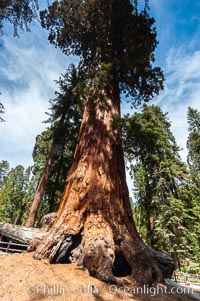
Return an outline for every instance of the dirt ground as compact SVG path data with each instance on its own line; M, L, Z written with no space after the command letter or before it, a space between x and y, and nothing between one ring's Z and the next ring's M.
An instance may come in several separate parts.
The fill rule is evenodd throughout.
M106 284L94 278L89 276L87 272L82 267L78 267L73 264L67 265L61 264L51 265L46 262L34 260L32 252L27 254L0 256L0 301L45 301L49 300L54 301L77 301L81 300L94 301L126 300L137 301L192 301L197 299L190 296L188 296L186 292L172 292L170 287L161 286L159 293L155 293L158 288L143 287L139 288L134 287L126 277L124 287L110 284Z

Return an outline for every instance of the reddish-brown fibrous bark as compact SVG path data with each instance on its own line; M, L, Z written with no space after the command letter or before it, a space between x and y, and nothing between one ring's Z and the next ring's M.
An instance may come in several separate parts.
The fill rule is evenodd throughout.
M162 281L162 275L157 265L151 257L149 250L140 237L134 225L126 181L123 153L120 137L119 129L113 129L112 123L114 118L120 116L120 102L118 89L112 90L111 89L102 91L104 98L95 100L89 97L86 104L73 163L66 185L65 191L58 212L58 217L52 228L48 233L43 241L36 250L34 257L40 259L48 257L51 262L68 262L77 261L88 269L91 275L105 281L116 281L116 276L121 276L132 275L137 284L150 284L154 281Z

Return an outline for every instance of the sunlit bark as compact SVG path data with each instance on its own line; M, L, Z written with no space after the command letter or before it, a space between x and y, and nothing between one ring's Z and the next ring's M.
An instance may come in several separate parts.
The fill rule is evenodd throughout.
M84 265L89 271L91 275L105 281L115 281L117 276L121 276L132 275L136 282L141 284L146 283L151 283L155 280L159 281L162 280L162 275L157 265L151 257L149 250L139 236L133 222L125 174L125 170L123 154L120 138L119 129L113 130L112 122L115 117L120 115L120 102L118 89L103 91L104 98L96 100L89 98L86 104L78 141L70 174L67 180L66 188L58 212L58 217L52 228L43 241L36 250L34 257L40 259L48 257L51 263L60 262L77 262Z

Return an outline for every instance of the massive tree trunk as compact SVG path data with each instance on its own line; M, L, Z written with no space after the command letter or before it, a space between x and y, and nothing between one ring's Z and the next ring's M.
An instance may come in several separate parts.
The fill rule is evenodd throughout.
M64 262L72 262L77 261L88 269L91 275L105 281L116 281L116 276L123 276L132 275L137 284L150 284L154 281L162 281L162 275L149 250L140 237L134 225L126 181L123 153L119 131L118 129L113 130L112 123L114 118L120 116L120 102L118 89L113 90L101 92L105 96L95 100L91 95L86 104L73 163L66 185L65 191L58 212L58 217L52 228L41 243L36 250L34 257L40 259L48 257L51 263Z

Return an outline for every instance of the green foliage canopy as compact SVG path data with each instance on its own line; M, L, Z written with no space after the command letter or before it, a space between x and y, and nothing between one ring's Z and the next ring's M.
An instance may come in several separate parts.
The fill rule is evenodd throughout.
M190 226L191 233L193 233L192 237L194 242L196 241L195 236L196 233L198 238L196 244L193 250L193 257L195 258L196 262L200 262L200 252L199 248L200 244L199 230L200 224L200 112L197 110L189 107L187 116L189 127L189 135L187 141L188 155L187 159L188 159L189 170L190 174L189 183L189 189L191 194L190 196L193 208L193 210L188 211L193 218L193 222Z
M14 224L21 224L24 220L24 216L26 212L26 194L30 176L30 168L24 171L24 166L19 165L9 171L4 179L0 192L0 222L8 222ZM4 167L7 168L7 166Z
M13 24L14 28L14 36L18 36L18 28L29 30L29 25L34 18L36 18L37 14L38 6L38 1L36 0L1 0L0 3L0 30L2 30L3 26L3 21L8 21Z
M150 106L144 105L141 113L135 113L132 117L126 116L124 130L124 148L126 157L131 164L130 169L132 175L134 175L135 195L138 207L136 211L139 216L138 222L140 228L146 236L146 240L151 246L174 253L180 258L184 258L190 253L188 224L192 223L192 216L190 217L188 212L192 207L188 193L187 179L188 175L186 165L182 162L178 153L179 149L170 128L170 123L167 118L167 114L164 114L158 106ZM144 225L146 225L146 231L144 231Z
M189 126L189 136L187 142L187 146L189 151L188 156L188 162L191 167L193 167L194 171L197 174L195 175L196 177L199 172L200 174L200 112L190 107L188 109L188 113L187 117Z
M154 25L154 19L149 16L146 8L140 13L138 12L137 5L128 0L62 0L54 2L45 10L40 13L42 26L49 30L49 38L50 42L61 48L64 53L80 56L82 66L89 70L90 77L96 72L100 65L109 65L110 70L109 85L113 81L119 85L120 91L132 98L134 103L143 100L148 101L156 93L163 88L163 75L161 69L153 66L154 60L154 51L157 45L156 32Z

